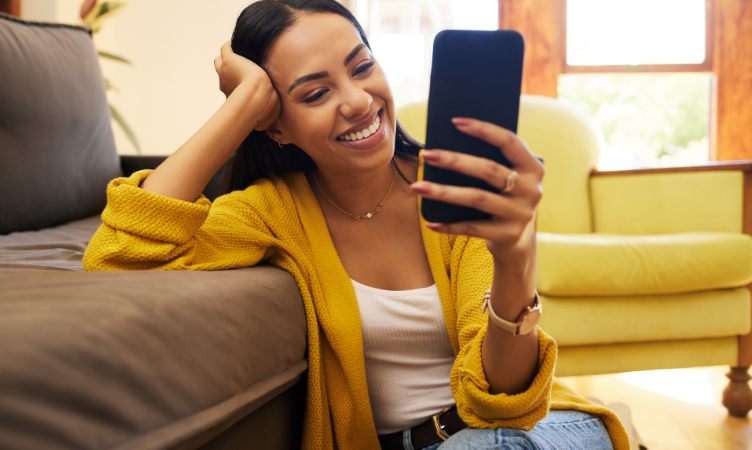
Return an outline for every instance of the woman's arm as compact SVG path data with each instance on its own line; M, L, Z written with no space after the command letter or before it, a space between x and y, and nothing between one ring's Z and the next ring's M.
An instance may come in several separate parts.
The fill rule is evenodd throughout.
M233 53L228 41L221 49L221 56L215 60L215 67L220 78L220 89L227 95L227 100L217 112L184 144L142 182L141 188L154 193L189 202L195 202L212 177L229 158L253 129L263 130L276 120L280 112L279 98L266 72L251 61Z
M441 233L472 236L484 239L487 247L493 257L493 277L490 306L499 317L514 323L525 308L533 305L535 296L535 217L541 196L541 185L544 168L515 134L493 124L471 119L457 118L452 121L460 131L482 139L500 148L513 166L513 170L489 160L460 153L440 150L424 151L423 156L427 164L452 170L482 179L501 190L505 187L509 176L514 169L519 175L511 191L497 194L478 189L449 186L421 181L412 185L413 190L425 197L475 208L493 215L492 220L449 224L427 224L428 228ZM481 349L483 368L489 385L489 393L514 395L527 391L538 372L539 340L536 329L529 334L515 336L498 328L489 321Z

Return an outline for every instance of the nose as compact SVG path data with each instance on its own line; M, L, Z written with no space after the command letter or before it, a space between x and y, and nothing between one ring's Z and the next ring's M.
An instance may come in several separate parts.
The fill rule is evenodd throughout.
M351 117L361 115L366 113L370 110L370 106L373 101L373 97L361 87L353 83L347 83L347 84L342 91L342 99L341 112L344 117Z

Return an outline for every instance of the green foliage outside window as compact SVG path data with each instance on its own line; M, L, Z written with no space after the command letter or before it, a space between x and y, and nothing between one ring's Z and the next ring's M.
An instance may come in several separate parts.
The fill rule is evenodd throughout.
M589 75L565 75L560 77L558 88L559 97L563 103L572 106L594 119L603 131L605 146L601 150L599 169L606 170L652 167L667 167L683 165L700 164L709 160L709 132L708 127L710 99L710 74L627 74Z

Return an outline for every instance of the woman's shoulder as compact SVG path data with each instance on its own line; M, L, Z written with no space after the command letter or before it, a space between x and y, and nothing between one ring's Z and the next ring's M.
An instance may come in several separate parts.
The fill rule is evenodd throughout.
M281 176L272 175L268 178L259 178L246 188L233 191L216 198L213 204L213 208L224 209L249 209L259 212L268 213L277 213L283 210L295 210L295 191L300 190L301 183L307 183L305 176L301 171Z
M299 184L301 178L305 181L305 177L301 171L283 176L272 175L267 178L260 178L256 180L249 186L244 189L236 190L220 196L215 200L214 204L237 203L254 204L283 205L288 203L292 200L291 196L296 184Z

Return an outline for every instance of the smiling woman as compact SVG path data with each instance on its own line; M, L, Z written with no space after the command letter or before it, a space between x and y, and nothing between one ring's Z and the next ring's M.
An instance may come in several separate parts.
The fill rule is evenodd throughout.
M232 41L232 48L235 53L255 62L269 73L278 92L287 94L281 100L284 107L285 97L291 100L290 106L315 106L325 101L323 98L331 89L311 87L312 82L332 82L337 75L326 70L306 73L300 62L310 60L314 55L321 54L321 48L329 48L333 43L328 41L314 43L310 38L312 30L296 30L292 33L284 33L295 23L296 15L295 9L304 4L307 11L330 12L332 17L324 17L320 27L332 26L328 22L335 21L334 30L345 30L348 40L341 42L356 41L355 45L339 54L332 52L332 58L342 61L337 67L345 71L350 71L349 76L363 78L374 70L375 59L370 53L370 46L363 30L348 10L338 3L327 1L309 1L287 5L281 2L260 2L256 8L247 8L238 19ZM271 174L282 175L299 171L309 171L316 166L309 154L290 141L285 141L278 135L258 130L251 132L228 163L223 192L229 192L247 187L256 179L267 177ZM285 85L282 80L275 80L274 67L268 64L269 57L274 48L297 49L296 55L286 59L280 58L280 64L287 63L296 66L296 78ZM416 162L418 153L422 146L402 129L394 117L395 153L406 160ZM343 137L368 128L375 119L360 128L355 127L348 133L340 133ZM283 73L291 72L282 67L275 77L280 79ZM285 151L279 151L279 145L285 145Z
M262 0L248 6L239 16L231 42L224 45L214 63L227 101L199 131L154 171L142 171L110 183L103 223L83 256L85 270L221 270L267 262L290 272L298 283L307 313L309 370L303 449L446 450L472 448L607 449L627 450L629 441L614 412L579 397L553 378L557 344L535 325L541 309L535 286L535 220L544 168L515 134L489 123L459 116L446 125L498 147L513 165L512 170L489 160L445 150L425 150L418 161L421 145L406 134L397 122L392 91L362 29L350 12L334 0ZM490 221L447 224L427 223L419 216L419 196L477 208L493 216ZM498 193L419 181L423 163L477 177L498 188ZM227 192L212 203L200 194L214 173L229 159Z

